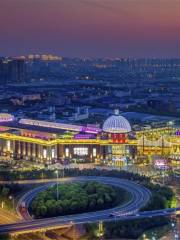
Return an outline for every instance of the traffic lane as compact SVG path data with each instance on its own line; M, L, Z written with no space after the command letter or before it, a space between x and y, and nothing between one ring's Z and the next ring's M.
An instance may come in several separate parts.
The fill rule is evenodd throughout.
M17 227L17 224L9 226L1 226L4 230L9 231L11 230L12 231L21 229L38 228L54 225L59 224L67 224L71 221L79 222L81 221L85 222L90 221L98 221L98 220L103 218L105 219L109 218L109 215L111 211L112 213L112 209L92 213L88 213L80 214L75 216L70 215L65 217L58 217L51 219L45 219L23 223L20 223ZM119 188L120 187L124 186L128 190L133 192L134 199L132 200L136 199L135 205L133 201L132 204L128 203L126 207L125 212L129 210L129 209L136 208L139 201L141 200L144 203L145 200L149 199L150 195L148 191L143 187L139 185L126 180L117 179L115 178L93 177L83 177L79 178L76 178L76 182L83 179L83 181L92 180L101 180L104 182L108 183L113 185L118 183ZM72 177L71 179L60 180L63 182L72 181ZM33 192L34 191L31 191L30 196L32 196ZM119 208L116 210L122 210L122 207ZM137 189L139 190L140 187L140 191L138 193ZM147 196L143 198L143 195ZM44 188L44 186L42 187L40 188Z
M150 214L147 216L148 215L130 216L118 217L115 219L112 218L108 216L106 218L104 217L103 219L99 216L88 217L84 218L77 219L73 221L72 219L66 220L57 221L57 218L55 221L51 222L45 222L37 225L33 223L33 222L20 227L21 226L14 226L14 230L12 227L2 227L0 230L0 232L6 233L7 232L13 232L13 230L17 231L21 231L36 230L40 228L44 228L53 226L55 227L68 226L76 224L81 224L88 223L97 222L101 220L108 221L127 220L140 219L148 217L154 217L167 216L167 212L166 214L162 212L163 213Z
M124 183L124 180L120 181L119 180L117 185L116 181L117 182L114 178L106 179L108 178L90 177L85 177L84 179L80 178L76 179L76 181L80 181L95 180L101 182L119 187L121 187L130 192L132 196L132 201L128 202L121 206L113 209L115 211L122 211L124 207L128 208L123 210L131 210L134 208L136 208L136 212L140 206L141 207L143 202L147 203L146 202L149 198L149 192L145 191L143 187L143 191L139 191L140 186L133 183L133 186L129 181L125 181ZM31 201L36 195L39 192L44 190L49 187L49 185L45 186L42 186L29 192L29 194L26 194L24 198L22 197L20 201L22 202L23 201L25 201L28 207ZM27 212L26 216L26 220L31 219L31 218L28 212ZM71 179L65 179L65 182L71 182ZM132 206L132 202L134 201L134 203ZM100 214L103 211L99 211ZM19 203L18 205L20 206L20 202ZM146 196L146 198L143 197ZM106 210L105 210L106 212L108 211ZM136 188L134 187L137 186ZM138 190L137 188L138 186Z

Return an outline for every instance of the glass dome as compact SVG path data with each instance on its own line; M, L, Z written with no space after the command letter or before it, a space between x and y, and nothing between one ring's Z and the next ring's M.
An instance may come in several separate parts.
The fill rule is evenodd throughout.
M104 132L113 133L127 133L131 132L131 128L130 124L127 119L122 116L121 116L116 110L115 115L110 116L104 123L103 126L103 130Z

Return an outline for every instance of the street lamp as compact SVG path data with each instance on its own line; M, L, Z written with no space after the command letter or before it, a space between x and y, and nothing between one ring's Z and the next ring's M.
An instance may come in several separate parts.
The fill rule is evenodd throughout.
M56 190L57 198L57 202L59 198L58 182L59 174L59 171L57 169L55 172L57 177Z
M2 201L1 206L2 210L4 207L5 203L6 202Z
M63 179L64 177L65 174L64 173L64 167L63 165L62 177Z
M15 210L15 201L13 196L11 195L10 194L9 199L12 200L13 206L13 210Z
M147 238L146 239L146 234L143 234L143 239L146 240Z

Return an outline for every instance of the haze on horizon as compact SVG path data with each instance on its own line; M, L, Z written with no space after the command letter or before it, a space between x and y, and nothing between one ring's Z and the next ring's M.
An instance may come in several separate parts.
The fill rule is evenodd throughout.
M16 55L24 55L32 53L50 53L70 57L161 57L180 57L180 0L0 0L0 56L7 55L15 56Z

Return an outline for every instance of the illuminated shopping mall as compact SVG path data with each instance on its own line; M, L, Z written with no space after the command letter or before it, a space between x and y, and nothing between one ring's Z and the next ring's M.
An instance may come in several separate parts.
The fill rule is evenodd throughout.
M140 131L133 131L129 122L116 111L114 115L110 116L104 123L102 128L90 125L84 126L36 120L28 119L16 119L13 115L7 114L0 114L0 156L4 159L13 159L18 161L22 159L38 163L49 164L66 161L80 163L86 162L99 164L101 163L110 165L123 166L127 164L145 164L151 162L155 156L160 156L166 159L172 164L180 165L180 132L176 127L159 128Z

